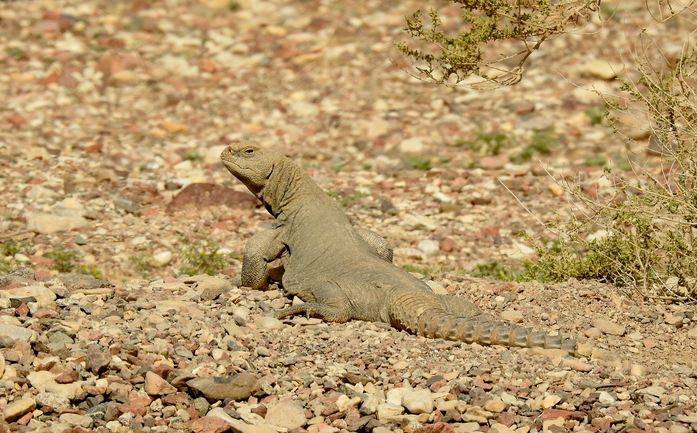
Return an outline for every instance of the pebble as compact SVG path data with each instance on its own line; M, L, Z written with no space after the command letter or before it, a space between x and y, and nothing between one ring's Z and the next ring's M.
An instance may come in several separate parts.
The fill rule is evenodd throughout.
M90 416L76 414L70 413L63 413L59 418L59 420L73 426L85 428L88 428L92 426L93 420Z
M232 426L226 421L220 418L212 416L204 416L191 422L190 425L191 430L196 433L224 433L231 430Z
M500 400L497 399L487 400L483 407L486 410L495 413L499 413L503 412L506 408L507 404Z
M4 323L0 323L0 338L6 337L12 340L19 341L24 341L26 342L35 340L37 336L36 332L30 329L15 325L11 324Z
M250 425L238 419L233 418L226 413L224 409L220 407L216 407L208 412L206 416L219 418L227 422L231 427L235 433L277 433L277 430L271 426L262 424L258 425Z

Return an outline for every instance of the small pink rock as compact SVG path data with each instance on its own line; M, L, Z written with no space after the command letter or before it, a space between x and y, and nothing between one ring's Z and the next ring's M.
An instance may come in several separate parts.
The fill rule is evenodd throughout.
M445 252L450 252L454 251L458 249L458 245L457 244L453 239L447 237L442 239L439 245L440 250L444 251Z
M230 424L223 420L223 419L211 416L204 416L204 417L191 421L189 425L192 431L196 433L223 433L231 430L232 428Z
M508 161L508 155L496 155L494 156L485 156L480 159L479 164L482 169L489 170L494 170L501 169Z
M437 423L420 427L415 430L414 429L414 433L455 433L454 428L449 424L442 422L437 422Z
M29 33L35 36L50 34L59 34L61 30L58 22L52 19L48 19L39 22L29 28Z

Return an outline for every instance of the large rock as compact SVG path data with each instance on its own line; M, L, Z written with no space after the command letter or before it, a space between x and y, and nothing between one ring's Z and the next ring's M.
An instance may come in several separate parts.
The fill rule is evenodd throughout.
M14 290L10 297L11 298L23 298L34 297L41 307L53 307L56 295L51 289L41 286L33 285L35 286L30 286L20 287Z
M145 378L145 390L148 395L169 395L174 394L178 391L176 388L154 372L147 372Z
M73 230L83 227L87 225L87 220L82 217L76 217L62 216L46 213L36 212L27 216L27 226L28 230L43 234L48 234L56 232Z
M23 399L16 400L8 404L3 412L3 417L4 421L8 422L12 422L21 417L25 414L35 409L36 407L36 403L34 399L30 398L21 398Z
M34 331L20 326L4 323L0 323L0 337L6 337L11 339L15 341L18 340L27 342L36 340L38 334Z
M433 396L430 390L426 389L420 389L409 392L403 395L401 403L410 413L414 414L431 413L434 409L435 406Z
M27 376L27 378L33 387L37 389L40 392L48 392L57 393L71 400L75 399L79 395L83 393L83 385L87 382L81 381L64 384L57 383L55 379L57 375L48 371L32 371Z
M283 402L269 409L265 418L268 423L273 425L291 430L302 427L308 422L303 407L293 402Z
M250 193L236 191L221 185L206 183L195 183L187 186L180 191L167 206L167 211L172 212L189 208L200 210L206 208L214 206L224 206L232 208L254 208L260 204L259 200Z
M204 395L208 400L223 400L227 398L234 400L246 400L251 394L251 390L258 379L249 373L243 372L231 377L226 378L218 377L197 377L186 382L188 386Z

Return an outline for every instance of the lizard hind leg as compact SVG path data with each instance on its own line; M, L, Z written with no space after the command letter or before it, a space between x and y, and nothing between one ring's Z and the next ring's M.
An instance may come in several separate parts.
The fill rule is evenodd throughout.
M287 308L276 313L276 317L279 319L303 313L309 316L319 317L326 321L333 322L342 323L346 322L352 318L352 310L349 300L337 284L333 282L325 282L312 290L316 302L309 302Z

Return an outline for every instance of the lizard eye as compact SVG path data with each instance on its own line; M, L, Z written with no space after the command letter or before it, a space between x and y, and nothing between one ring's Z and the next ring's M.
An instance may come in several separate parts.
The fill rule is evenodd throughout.
M245 153L249 155L253 154L254 153L254 149L248 148L249 149L245 149Z

